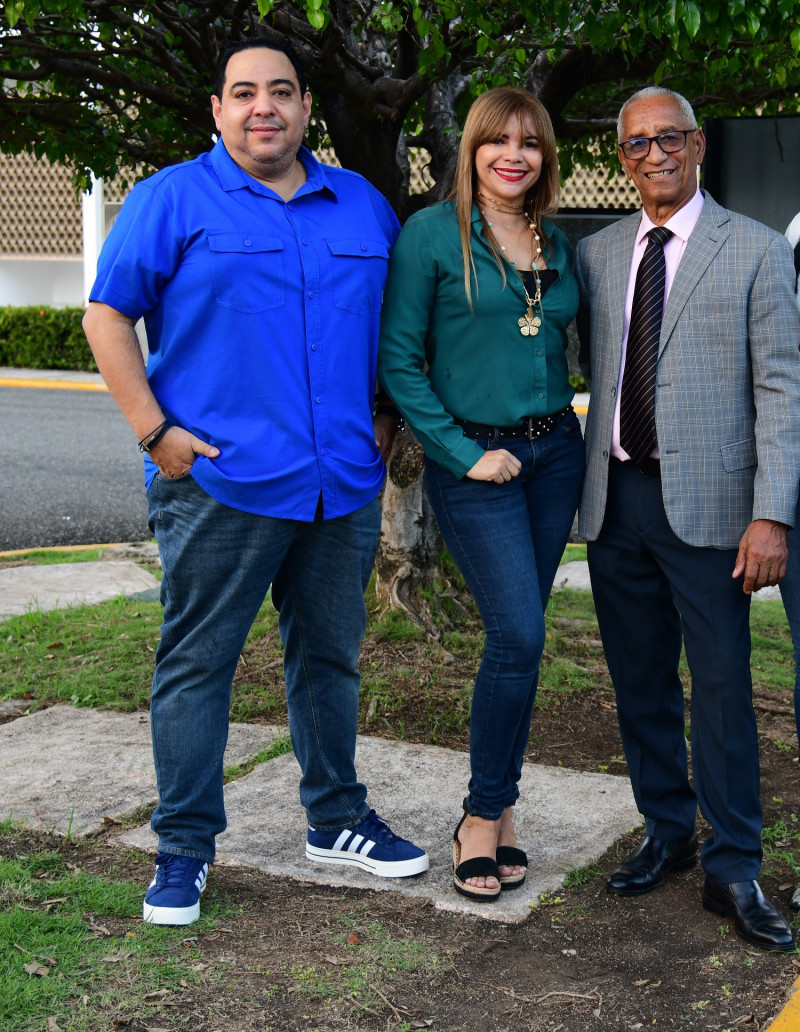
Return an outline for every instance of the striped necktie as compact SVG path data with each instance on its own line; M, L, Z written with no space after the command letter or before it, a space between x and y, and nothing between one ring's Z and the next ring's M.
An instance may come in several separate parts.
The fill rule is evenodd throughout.
M648 243L637 272L632 306L620 405L620 444L638 466L657 446L655 419L655 377L664 300L666 272L664 245L673 234L662 226L648 231Z

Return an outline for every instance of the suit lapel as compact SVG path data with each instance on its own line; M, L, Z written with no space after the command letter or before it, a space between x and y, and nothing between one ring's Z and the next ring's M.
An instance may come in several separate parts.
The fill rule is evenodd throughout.
M728 213L706 193L703 209L684 251L664 309L659 350L659 354L663 351L692 293L729 235Z
M609 312L611 340L618 369L621 352L626 297L632 257L637 232L641 222L641 211L634 215L622 220L615 225L617 231L609 242L607 254L606 279L606 294Z

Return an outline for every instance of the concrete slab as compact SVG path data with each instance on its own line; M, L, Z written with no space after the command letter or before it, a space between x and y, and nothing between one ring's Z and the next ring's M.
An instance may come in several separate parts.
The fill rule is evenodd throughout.
M460 815L469 772L468 754L438 748L358 737L357 771L369 788L369 800L394 829L429 851L431 870L418 877L406 879L380 879L350 867L312 863L305 859L305 817L298 798L299 767L292 753L276 758L225 788L228 830L217 839L217 862L243 864L273 874L317 884L397 891L430 900L438 909L478 915L510 924L524 920L541 893L556 893L568 871L587 864L601 856L618 837L641 824L627 778L533 765L524 766L516 815L518 835L530 858L529 877L523 888L505 893L492 905L470 902L452 890L452 834ZM155 852L156 841L148 825L122 835L122 843Z
M587 561L573 561L561 565L557 573L554 585L554 591L564 588L591 591L591 581ZM752 599L756 601L765 600L781 600L780 590L778 586L764 588L752 594Z
M18 566L0 570L0 619L37 610L46 610L102 602L121 595L133 596L146 591L157 591L160 582L151 574L130 560L116 561L95 561L48 565Z
M592 590L587 561L572 561L561 565L558 570L554 584L554 591L565 588L580 590Z
M22 717L0 726L0 755L3 764L0 779L0 816L26 821L31 827L79 837L95 833L104 826L104 818L120 818L157 799L148 714L125 714L59 705ZM225 759L226 767L244 763L286 733L285 729L265 726L232 724Z
M0 700L0 721L4 722L21 716L26 713L30 706L30 701L23 699L12 699L10 700Z

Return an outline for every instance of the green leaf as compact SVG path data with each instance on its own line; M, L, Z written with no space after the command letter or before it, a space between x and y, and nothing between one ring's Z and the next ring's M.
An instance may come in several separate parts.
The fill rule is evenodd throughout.
M693 39L697 34L700 28L701 22L701 16L700 11L696 4L692 2L687 2L684 7L684 11L682 16L682 20L685 26L690 39Z
M716 40L719 50L723 52L727 50L731 41L733 33L733 27L731 22L726 18L722 18L716 25Z
M761 27L761 22L758 12L750 8L746 13L748 28L751 35L755 37L759 32Z
M796 55L800 55L800 24L790 32L790 41Z
M24 7L24 3L19 2L17 3L5 3L5 13L9 25L13 30L22 15Z

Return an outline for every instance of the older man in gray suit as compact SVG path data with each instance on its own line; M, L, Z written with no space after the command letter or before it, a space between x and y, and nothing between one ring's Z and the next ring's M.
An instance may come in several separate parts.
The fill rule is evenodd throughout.
M700 852L705 874L703 907L732 918L739 936L766 949L790 950L795 943L787 922L763 895L758 882L761 861L758 747L750 676L749 593L780 581L787 565L786 528L793 525L800 461L800 321L794 301L791 251L784 236L721 207L696 186L706 142L687 100L670 91L650 86L631 97L621 109L618 125L620 160L641 195L643 210L580 242L575 263L582 299L579 328L584 366L591 375L591 399L586 428L587 468L579 530L588 541L588 559L601 634L616 694L622 738L636 801L646 820L646 836L638 849L613 871L606 888L627 897L658 889L667 873L692 866L697 860L697 804L713 829ZM688 775L683 692L677 668L683 640L692 678L691 730L693 787Z

